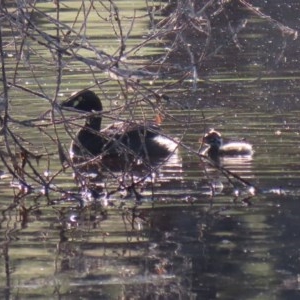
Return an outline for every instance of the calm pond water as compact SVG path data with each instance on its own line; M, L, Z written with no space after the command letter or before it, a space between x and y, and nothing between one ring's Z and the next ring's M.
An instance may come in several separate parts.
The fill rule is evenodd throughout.
M7 176L2 176L0 183L0 234L1 248L0 273L0 299L274 299L300 299L300 233L299 202L300 188L299 159L300 153L299 96L299 40L293 35L285 35L278 23L252 14L230 10L217 13L216 4L207 8L207 13L215 16L210 19L211 39L208 48L198 42L202 40L193 31L200 23L194 23L184 31L182 36L197 60L200 53L207 53L194 69L182 39L176 48L172 48L173 34L152 41L140 50L136 48L149 34L151 25L145 1L116 2L120 10L123 30L128 32L127 55L121 67L139 67L153 62L148 71L156 70L163 62L162 71L171 70L168 76L151 81L143 79L141 86L126 87L125 83L110 79L107 73L66 56L61 64L62 70L58 102L70 96L76 90L91 87L103 98L105 126L118 119L154 119L159 106L164 113L163 132L180 142L179 150L165 163L157 165L150 169L121 172L103 172L95 178L85 178L75 182L72 168L62 169L57 146L60 140L61 150L67 152L71 139L62 123L62 115L56 110L53 115L57 127L52 126L49 99L54 99L58 82L54 55L45 46L33 39L24 39L16 30L14 42L22 49L22 58L16 68L16 55L10 27L1 18L7 81L16 83L8 89L10 118L9 127L17 139L10 138L11 150L19 151L16 140L33 153L44 154L40 160L31 159L26 165L24 178L31 186L28 194L27 187L10 177L2 161L1 168ZM89 43L97 49L117 56L120 44L113 31L119 32L117 16L113 22L101 2L95 2L93 9L87 1L65 1L61 4L60 21L69 26L81 36L75 42L83 44L73 51L87 58L96 58L95 52L84 49ZM255 153L252 159L230 159L223 162L224 171L197 156L199 140L209 128L216 128L228 139L238 140L245 139L253 145ZM299 30L299 8L295 1L247 1L282 24L294 30ZM55 28L43 12L56 19L55 7L52 2L40 2L31 16L41 31L55 35ZM175 4L156 14L159 21L175 11ZM83 119L73 120L68 129L74 133ZM150 88L166 95L157 99L149 92ZM49 183L49 196L45 196L43 181ZM119 188L140 180L131 189ZM63 113L67 120L79 114ZM188 69L189 75L177 81ZM4 146L5 140L2 135L2 150L7 151ZM85 15L87 19L86 26L81 25ZM42 93L44 98L29 92ZM138 18L132 23L133 14ZM147 101L140 102L142 95ZM44 41L39 33L37 39ZM98 62L102 54L98 51Z

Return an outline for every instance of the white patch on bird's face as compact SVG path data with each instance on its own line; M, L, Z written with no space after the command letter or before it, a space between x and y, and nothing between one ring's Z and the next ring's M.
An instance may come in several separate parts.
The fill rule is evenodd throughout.
M76 107L79 103L78 99L77 101L76 99L73 104L74 107Z
M75 156L75 154L73 150L72 151L72 146L71 149L69 151L70 158L72 161Z

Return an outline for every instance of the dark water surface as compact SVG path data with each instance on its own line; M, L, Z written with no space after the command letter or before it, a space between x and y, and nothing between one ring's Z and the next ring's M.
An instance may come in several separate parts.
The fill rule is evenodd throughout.
M137 203L135 195L122 191L114 192L119 185L120 173L103 173L95 188L99 193L95 199L90 200L90 190L81 190L74 182L71 169L59 173L52 182L56 189L48 198L43 196L41 189L35 182L33 192L26 197L19 183L6 176L0 180L0 239L1 243L0 278L0 299L270 299L300 299L300 274L299 161L300 151L299 98L299 39L284 38L277 28L264 20L252 17L238 35L241 50L232 42L220 41L219 32L215 33L212 50L222 44L223 48L206 59L197 71L199 78L196 88L192 77L166 91L170 100L163 103L166 114L162 127L165 133L181 141L178 152L166 163L156 168L137 188L143 199ZM250 184L229 175L230 179L217 168L205 163L195 154L199 148L199 139L209 127L217 129L227 138L237 140L244 138L253 145L255 153L252 159L228 159L223 166ZM32 52L31 43L27 48L31 69L25 60L18 70L18 83L38 91L43 90L51 99L56 83L49 52L37 47L37 53ZM49 161L43 160L34 166L47 178L46 170L53 175L61 169L56 144L47 134L54 136L54 128L48 127L41 131L12 122L11 129L28 142L27 147L40 153L54 153ZM92 86L96 79L105 80L107 75L96 71L92 74L88 66L76 61L69 61L64 71L59 100L63 100L76 90ZM49 102L17 89L11 89L9 93L11 117L17 120L27 120L38 117L50 108ZM250 1L279 22L295 30L300 28L298 5L297 1ZM94 46L113 54L119 44L111 33L111 24L104 21L98 26L99 17L91 13L87 29L89 40ZM125 100L116 81L109 81L94 90L107 96L104 102L106 112L121 105ZM148 105L136 106L134 113L127 110L109 115L104 120L105 125L111 123L113 118L142 118L145 114L154 119L155 112ZM140 64L157 57L167 49L152 43L132 57ZM149 30L148 19L142 18L134 24L128 45L134 47ZM126 16L132 17L133 6L140 17L145 15L145 4L142 0L118 3ZM61 16L70 27L81 1L66 1ZM7 46L8 79L13 77L15 62L14 49ZM59 124L56 130L65 148L69 146L70 138ZM41 3L39 8L54 15L53 3ZM41 18L41 27L49 33L55 32L45 19ZM185 54L175 57L170 56L170 60L185 65ZM123 175L124 182L130 182L133 176L140 178L140 172ZM74 29L79 30L82 21L77 22ZM222 22L221 17L213 19L215 23ZM159 81L153 84L159 88L163 83ZM93 56L81 49L83 55ZM124 21L128 29L132 23ZM172 82L172 78L166 78L164 82ZM104 191L113 193L108 198ZM40 57L49 57L44 62Z

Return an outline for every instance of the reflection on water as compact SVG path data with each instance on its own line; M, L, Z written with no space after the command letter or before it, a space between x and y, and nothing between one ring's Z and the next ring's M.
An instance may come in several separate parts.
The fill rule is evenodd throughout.
M115 158L108 164L108 160L102 161L98 159L82 162L78 164L74 164L75 173L73 175L77 183L75 190L78 190L78 186L81 187L80 195L76 198L81 197L86 204L102 196L111 199L116 199L120 197L123 199L132 199L145 201L156 200L156 195L153 191L154 187L159 187L163 191L171 193L175 186L179 184L182 180L182 158L178 149L168 156L168 157L151 162L140 158L138 162L132 161L125 164L120 164L120 160ZM168 198L172 195L168 193Z

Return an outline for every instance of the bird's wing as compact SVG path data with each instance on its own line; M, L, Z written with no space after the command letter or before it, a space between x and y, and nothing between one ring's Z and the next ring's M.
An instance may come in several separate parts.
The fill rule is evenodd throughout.
M109 125L100 131L102 133L108 136L113 136L120 135L129 134L136 131L137 132L147 132L147 134L152 133L154 134L152 135L156 135L159 133L157 133L160 129L160 127L154 123L150 122L144 122L142 121L138 122L117 122Z

